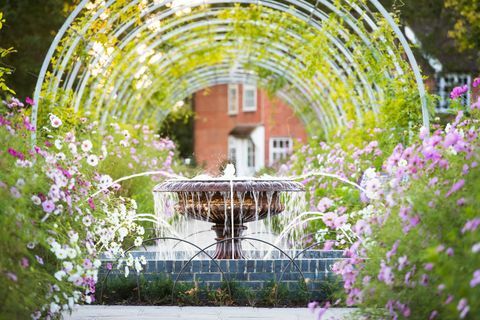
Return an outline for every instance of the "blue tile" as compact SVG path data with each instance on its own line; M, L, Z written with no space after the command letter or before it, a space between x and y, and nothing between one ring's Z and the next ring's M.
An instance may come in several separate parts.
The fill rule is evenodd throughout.
M180 276L176 275L173 279L175 281L177 279L177 281L184 282L193 282L194 280L194 275L191 273L183 273L179 275ZM178 276L178 280L177 277Z
M236 260L237 268L236 272L245 272L246 266L246 261L244 260Z
M168 273L172 273L173 271L173 261L166 261L165 264L165 271Z
M210 270L210 262L212 261L208 260L204 260L206 261L201 261L201 268L200 272L209 272Z
M195 276L195 281L209 282L216 281L221 281L221 274L219 273L196 273Z
M252 281L268 281L275 280L274 274L272 273L250 273L249 276L249 280Z
M264 263L264 271L267 272L273 272L273 267L274 261L272 260L265 260Z
M246 266L246 272L250 273L253 272L254 272L254 267L255 261L251 260L248 260Z
M260 260L257 260L255 261L256 265L256 269L255 267L256 272L261 273L259 272L264 272L264 261Z
M192 272L195 273L201 272L201 265L202 261L198 260L193 260L192 263Z

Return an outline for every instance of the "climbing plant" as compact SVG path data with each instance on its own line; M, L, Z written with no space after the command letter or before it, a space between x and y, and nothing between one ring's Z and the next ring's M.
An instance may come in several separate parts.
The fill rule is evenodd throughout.
M77 15L59 42L49 62L50 69L39 82L40 112L48 112L49 106L71 107L74 112L87 111L104 123L108 115L146 123L159 122L176 102L185 98L199 89L215 84L233 82L253 82L270 93L286 100L304 120L311 132L329 138L334 129L354 119L359 126L396 126L407 128L422 121L422 103L425 93L418 88L419 83L403 53L405 48L397 44L398 35L392 27L393 19L372 11L372 6L365 1L358 0L353 2L338 1L326 7L311 7L313 11L308 13L292 1L290 7L280 3L259 5L249 1L227 1L213 5L206 1L175 1L168 3L161 1L114 1L108 4L100 1L89 1ZM423 122L428 121L427 111L423 108Z

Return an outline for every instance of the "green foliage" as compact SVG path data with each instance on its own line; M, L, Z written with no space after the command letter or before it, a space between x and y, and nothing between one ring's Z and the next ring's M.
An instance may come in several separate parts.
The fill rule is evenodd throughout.
M2 93L6 93L15 94L15 92L10 88L6 85L5 78L6 75L10 75L13 73L13 69L10 67L6 67L2 65L4 64L0 62L0 92ZM17 51L12 48L14 47L6 48L1 48L0 46L0 61L4 60L6 57L12 53L16 52ZM1 31L6 20L4 19L4 15L2 11L0 9L0 31Z
M445 7L452 10L455 18L455 23L453 29L449 31L449 35L455 40L458 47L461 51L472 51L477 52L477 63L480 63L480 44L480 27L478 21L480 21L480 1L476 0L445 0Z
M3 12L7 21L3 23L5 30L0 36L0 43L5 46L14 47L18 50L18 53L9 57L4 63L15 67L15 72L10 78L10 82L15 89L18 96L22 97L31 96L44 58L51 43L55 35L60 28L69 13L79 1L77 0L6 0L0 2L0 12Z
M196 282L191 283L180 282L176 284L174 297L177 304L182 305L249 306L260 306L265 307L284 306L288 307L297 306L305 306L311 297L305 283L300 281L296 285L289 289L286 283L265 282L263 288L256 290L244 286L240 283L233 281L228 282L224 281L219 288L211 288L204 284ZM141 274L127 277L119 275L111 275L97 284L96 299L98 304L124 304L171 305L173 281L164 275L151 276L145 276ZM337 285L332 285L329 281L319 285L325 293L320 297L314 297L320 300L331 296Z
M474 273L480 264L479 254L472 254L472 246L478 242L478 233L461 231L468 220L477 217L480 210L480 171L472 170L467 177L466 183L460 194L450 197L444 196L450 188L451 182L434 188L440 192L438 196L433 192L429 178L418 180L405 196L412 205L415 211L421 214L421 225L406 234L402 231L403 222L399 214L400 207L391 212L386 222L374 232L373 240L376 245L369 248L366 266L360 277L378 275L380 265L395 242L402 239L393 259L408 257L408 266L402 271L395 271L395 284L391 286L379 281L373 281L367 289L372 294L365 296L364 306L367 313L378 307L385 306L389 300L400 301L409 305L412 315L407 319L427 319L435 309L440 319L456 319L459 313L456 307L461 298L468 298L470 309L469 315L464 319L475 319L480 310L476 301L480 301L480 290L469 285ZM451 157L449 170L437 173L441 181L457 181L458 175L465 163L464 159ZM417 270L411 276L411 286L405 284L407 273L412 271L411 266L417 266ZM455 299L449 304L444 304L450 294ZM459 206L457 201L461 198L466 199L466 204ZM432 271L424 269L427 264L433 264ZM444 253L447 249L452 250L452 255ZM435 209L430 208L435 202ZM427 280L428 285L421 284ZM429 277L423 280L424 275Z
M167 115L160 125L159 133L161 137L168 138L175 142L179 156L182 158L189 158L193 160L193 147L194 140L193 133L194 113L188 103L185 105L174 110Z

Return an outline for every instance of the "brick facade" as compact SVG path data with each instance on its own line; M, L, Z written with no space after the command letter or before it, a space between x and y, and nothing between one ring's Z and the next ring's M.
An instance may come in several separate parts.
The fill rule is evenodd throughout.
M244 112L243 107L243 86L238 84L238 114L229 116L228 109L228 85L218 85L195 93L193 100L193 107L195 112L194 129L194 155L197 163L204 168L210 174L218 175L220 167L228 160L228 138L233 129L239 126L263 126L265 130L263 152L255 152L264 155L263 163L269 164L269 143L271 137L289 137L296 141L304 142L307 138L307 134L303 124L294 114L293 110L283 102L277 99L270 99L265 92L257 89L257 108L255 112Z

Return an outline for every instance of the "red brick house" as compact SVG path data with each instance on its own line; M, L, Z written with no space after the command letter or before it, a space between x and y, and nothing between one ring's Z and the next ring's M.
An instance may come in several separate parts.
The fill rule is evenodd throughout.
M294 143L298 141L303 142L307 140L307 134L303 124L290 107L278 99L272 99L263 91L258 89L254 86L233 84L229 85L218 85L195 93L193 97L193 108L195 113L194 128L194 155L197 163L205 168L209 174L219 174L219 169L228 161L235 163L238 175L252 175L260 169L288 156L292 152Z

